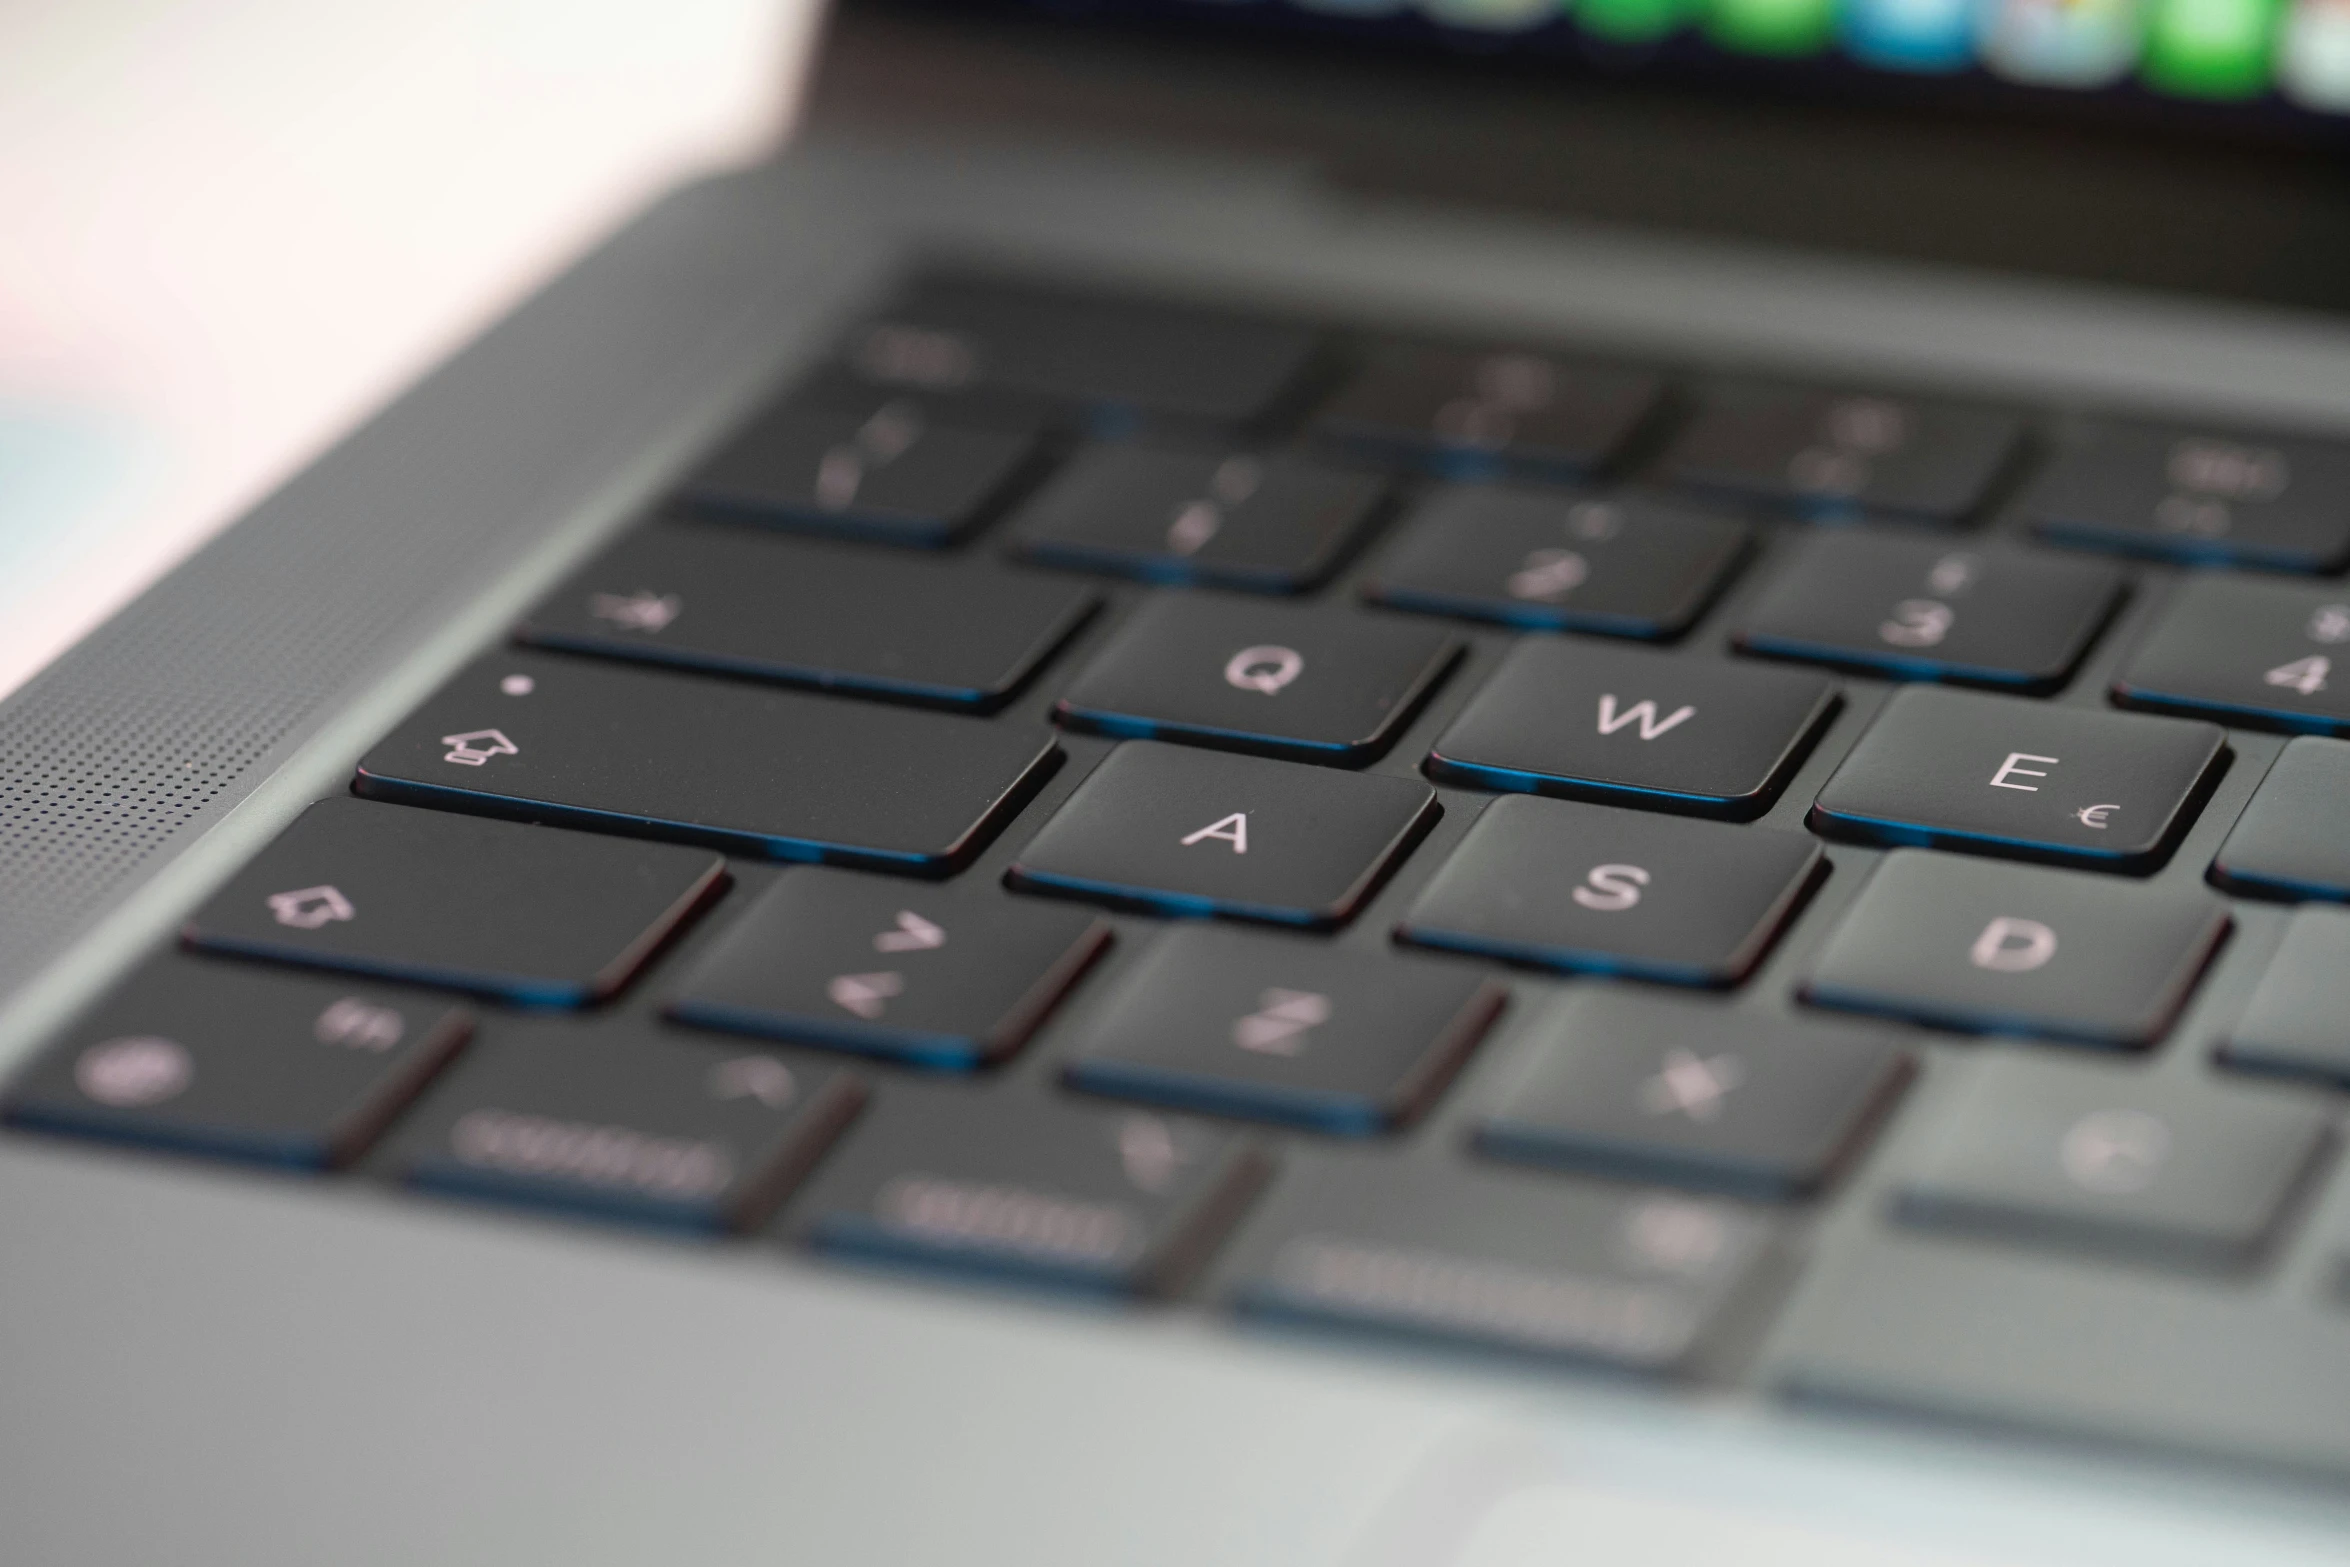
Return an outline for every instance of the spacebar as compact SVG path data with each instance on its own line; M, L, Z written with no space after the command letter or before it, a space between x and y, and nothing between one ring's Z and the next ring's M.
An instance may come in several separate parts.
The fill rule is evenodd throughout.
M921 875L944 875L967 862L1048 776L1059 756L1051 733L1034 724L950 715L533 653L508 652L485 658L464 670L361 761L354 786L362 796L698 844L745 856L851 864Z

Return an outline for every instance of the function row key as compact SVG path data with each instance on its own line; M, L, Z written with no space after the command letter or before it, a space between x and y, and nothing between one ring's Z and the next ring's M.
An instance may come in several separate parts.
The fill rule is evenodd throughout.
M2023 523L2050 541L2171 560L2326 574L2350 564L2350 443L2221 434L2174 426L2094 424L2072 433L2012 508Z

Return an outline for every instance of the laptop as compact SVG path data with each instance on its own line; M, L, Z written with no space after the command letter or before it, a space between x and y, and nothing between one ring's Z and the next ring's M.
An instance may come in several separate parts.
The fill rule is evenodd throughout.
M27 1563L1062 1563L2301 1567L2350 1549L2350 1191L2339 1148L2350 1039L2350 205L2341 178L2350 14L2338 1L1390 0L931 5L855 0L831 18L801 132L773 161L674 191L0 705L6 783L0 1179L0 1555Z

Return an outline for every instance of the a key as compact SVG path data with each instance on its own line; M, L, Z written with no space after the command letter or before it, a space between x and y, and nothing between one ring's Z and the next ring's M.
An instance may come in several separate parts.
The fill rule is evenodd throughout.
M2241 1070L2314 1078L2350 1088L2350 911L2310 907L2296 912L2250 1001L2218 1053L2223 1063Z
M2112 698L2125 706L2210 717L2234 725L2350 737L2350 592L2339 585L2308 587L2206 574L2185 581L2113 685Z
M2166 1034L2231 922L2223 902L2199 891L2127 883L2073 873L1904 850L1887 855L1816 961L1801 994L1814 1005L1897 1017L1961 1032L2031 1035L2117 1049L2145 1048Z
M980 395L1076 408L1098 428L1121 428L1141 418L1226 425L1252 425L1267 416L1307 371L1318 346L1310 328L1174 302L1142 300L993 277L923 278L850 336L841 359L850 373L871 386Z
M1502 1170L1433 1168L1332 1157L1294 1163L1267 1198L1234 1288L1235 1305L1260 1318L1432 1338L1651 1373L1681 1372L1704 1350L1711 1329L1754 1276L1775 1234L1771 1221L1751 1209L1719 1200L1563 1180L1555 1176Z
M892 1058L919 1066L966 1069L1001 1061L1016 1051L1110 941L1109 923L1082 911L1012 900L993 889L912 887L850 872L811 868L788 873L744 913L682 981L668 1012L682 1022Z
M1879 1036L1794 1023L1719 1007L1604 988L1571 994L1530 1042L1536 1052L1495 1108L1478 1122L1477 1145L1491 1157L1582 1170L1618 1179L1698 1187L1761 1200L1784 1200L1814 1194L1845 1166L1897 1099L1914 1068L1906 1053Z
M1164 583L1209 585L1272 593L1297 593L1315 587L1331 574L1372 519L1386 493L1387 481L1373 474L1323 466L1297 456L1203 453L1119 443L1087 447L1020 510L1012 526L1013 547L1027 558L1064 567L1129 575Z
M1363 590L1367 597L1388 607L1488 621L1534 630L1574 630L1667 640L1685 631L1714 597L1749 545L1746 524L1669 500L1629 494L1600 499L1566 492L1496 486L1458 486L1437 491L1411 511L1398 537L1376 561Z
M460 1066L439 1083L388 1147L385 1163L408 1185L435 1193L703 1233L738 1231L759 1223L833 1141L864 1100L864 1089L835 1066L673 1034L639 1019L620 1019L596 1025L508 1022L492 1025Z
M1768 809L1839 703L1835 682L1813 674L1738 663L1672 657L1637 648L1596 646L1587 642L1526 639L1513 648L1504 664L1436 743L1426 763L1432 777L1478 787L1578 797L1729 819L1750 819Z
M2061 687L2111 615L2125 586L2122 572L2105 564L1987 544L1956 545L1938 539L1849 533L1806 537L1747 611L1735 643L1750 654L1823 663L1894 679L1948 681L2038 694Z
M466 1041L473 1024L467 1013L430 996L167 956L145 967L71 1028L0 1097L0 1120L43 1131L122 1141L219 1158L303 1169L339 1168L357 1158Z
M2266 897L2350 902L2350 742L2301 736L2288 743L2238 819L2211 866L2209 879L2230 891Z
M1191 926L1168 931L1106 1004L1090 1035L1064 1068L1065 1081L1079 1089L1202 1112L1274 1121L1339 1135L1370 1136L1410 1122L1436 1100L1498 1012L1506 988L1459 969L1233 930Z
M2054 542L2187 562L2207 562L2311 573L2336 571L2350 561L2350 444L2218 434L2177 427L2099 424L2084 429L2051 459L2013 508L2032 529Z
M609 997L623 988L651 955L726 882L724 862L706 851L347 799L328 799L309 808L196 913L182 933L198 949L459 989L526 1006L577 1007Z
M1154 1112L900 1089L881 1103L799 1203L801 1233L818 1249L880 1261L965 1269L1020 1281L1118 1295L1170 1293L1188 1279L1261 1185L1267 1164L1252 1144L1224 1130Z
M626 538L542 601L515 633L519 640L545 647L980 711L1001 707L1099 607L1099 595L1085 584L975 561L949 563L847 547L781 541L723 527L682 525L647 529Z
M1727 987L1750 973L1825 868L1821 847L1806 835L1678 819L1596 805L1509 796L1493 802L1417 899L1395 933L1407 943L1541 967L1623 975L1676 984Z
M1444 632L1341 608L1304 610L1204 596L1172 595L1148 600L1063 693L1056 714L1065 725L1128 738L1158 738L1337 765L1358 765L1380 755L1459 656L1460 640Z
M1454 477L1484 477L1509 472L1565 478L1588 474L1612 456L1657 405L1663 379L1652 371L1520 350L1477 351L1426 345L1384 344L1312 421L1313 434L1372 456L1396 458Z
M1002 421L991 427L954 423L954 413L922 398L884 394L842 405L796 396L759 414L685 482L680 499L694 511L777 527L929 549L952 544L991 518L1035 466L1042 428L1036 419Z
M1809 818L1817 830L1883 843L1948 848L2121 872L2149 870L2165 857L2191 820L2227 750L2225 732L2215 725L2098 710L2066 708L1944 688L1914 687L1897 691L1821 792Z
M1015 888L1086 898L1163 914L1226 917L1319 928L1333 928L1351 918L1401 854L1419 838L1439 814L1434 791L1416 779L1349 773L1147 742L1128 742L1112 751L1022 851L1006 877Z
M1837 520L1872 515L1950 523L1974 511L2016 450L2023 422L2013 413L1929 399L1831 391L1755 382L1726 382L1707 389L1696 414L1662 461L1664 474L1674 484L1735 493L1808 516Z
M2223 1091L2193 1080L2166 1079L2060 1062L2001 1057L1984 1062L1901 1189L1895 1213L1906 1223L2193 1268L2225 1269L2249 1266L2267 1248L2329 1137L2324 1111L2286 1098Z
M745 855L854 864L918 875L942 875L964 864L1049 774L1059 755L1051 734L1036 727L892 707L533 653L503 653L472 664L363 758L355 786L365 796L703 844Z

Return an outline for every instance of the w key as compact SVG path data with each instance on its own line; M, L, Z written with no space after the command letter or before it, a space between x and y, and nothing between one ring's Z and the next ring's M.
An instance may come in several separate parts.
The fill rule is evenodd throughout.
M1518 644L1497 674L1437 742L1427 762L1432 777L1481 787L1584 797L1692 814L1747 820L1768 808L1838 702L1834 682L1805 672L1674 657L1643 649L1530 638Z
M1822 791L1810 818L1817 829L1892 844L1949 848L2126 872L2152 869L2182 834L2225 751L2225 733L2214 725L2048 705L1936 688L1898 691Z

